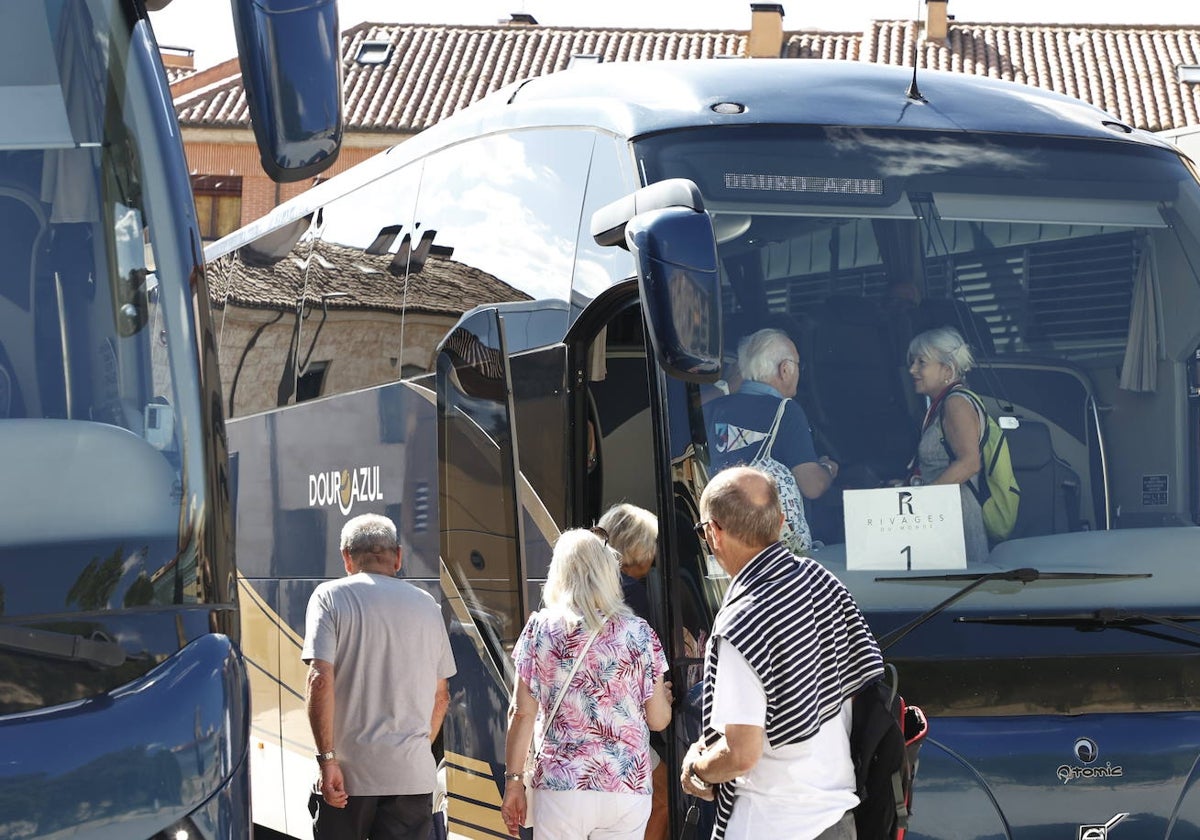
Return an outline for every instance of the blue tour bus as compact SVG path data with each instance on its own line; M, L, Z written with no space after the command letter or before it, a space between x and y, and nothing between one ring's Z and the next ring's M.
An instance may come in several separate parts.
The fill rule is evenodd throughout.
M662 752L675 768L696 728L700 656L725 587L692 529L711 463L707 405L731 383L738 339L766 325L786 330L802 358L799 396L819 447L842 465L835 490L808 504L818 560L846 581L899 674L901 692L930 716L907 840L1184 838L1200 834L1200 589L1200 192L1196 164L1171 145L1076 100L1019 85L952 74L909 70L835 61L636 62L575 68L511 86L303 195L208 249L234 474L245 646L254 687L255 813L280 832L308 837L303 805L315 773L298 655L306 598L321 580L342 575L336 539L346 517L367 510L396 517L405 543L404 575L441 598L459 666L440 743L449 835L498 838L512 643L539 600L554 537L624 499L657 512L662 537L649 591L681 701ZM911 335L939 324L959 329L979 362L968 381L1006 432L1022 498L1015 531L981 562L944 568L953 552L873 570L858 549L863 526L848 509L906 474L925 407L913 392L905 354ZM676 833L688 806L671 790Z
M250 835L247 677L241 656L227 451L202 250L180 133L162 64L142 0L15 0L5 4L0 31L0 242L0 455L5 485L0 506L0 836L7 838L100 838L242 839ZM264 164L276 179L304 177L334 162L341 136L337 17L331 1L280 20L292 3L235 1L234 10Z

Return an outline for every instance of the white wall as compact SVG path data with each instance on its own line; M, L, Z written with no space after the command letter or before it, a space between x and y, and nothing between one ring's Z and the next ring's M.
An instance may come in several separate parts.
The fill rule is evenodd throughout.
M1200 124L1161 132L1159 132L1160 136L1177 145L1190 157L1194 160L1200 162Z

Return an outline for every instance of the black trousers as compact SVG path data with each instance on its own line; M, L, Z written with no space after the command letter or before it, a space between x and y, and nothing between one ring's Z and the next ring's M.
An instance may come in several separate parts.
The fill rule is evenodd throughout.
M350 796L345 808L335 808L326 803L320 793L313 793L310 798L309 810L313 817L314 840L429 840L433 829L432 794L373 796Z

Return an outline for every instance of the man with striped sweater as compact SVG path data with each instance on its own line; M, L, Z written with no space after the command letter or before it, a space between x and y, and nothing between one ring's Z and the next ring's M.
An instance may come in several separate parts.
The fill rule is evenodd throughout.
M717 801L713 840L787 837L796 840L854 840L855 775L849 748L852 695L882 674L882 659L876 641L849 592L834 575L810 558L797 558L778 540L783 516L773 478L757 469L737 466L718 473L703 491L700 504L702 535L732 581L716 618L706 654L702 738L690 748L682 764L681 783L686 794Z

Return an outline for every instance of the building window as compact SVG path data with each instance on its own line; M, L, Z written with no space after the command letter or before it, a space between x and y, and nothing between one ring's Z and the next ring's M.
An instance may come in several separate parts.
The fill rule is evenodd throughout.
M390 60L392 49L389 41L364 41L360 46L355 58L357 63L368 66L385 64Z
M296 403L319 398L322 394L324 382L329 365L328 361L314 361L309 364L303 373L297 378L296 397Z
M191 180L201 238L206 242L214 241L238 229L241 224L242 176L193 175Z

